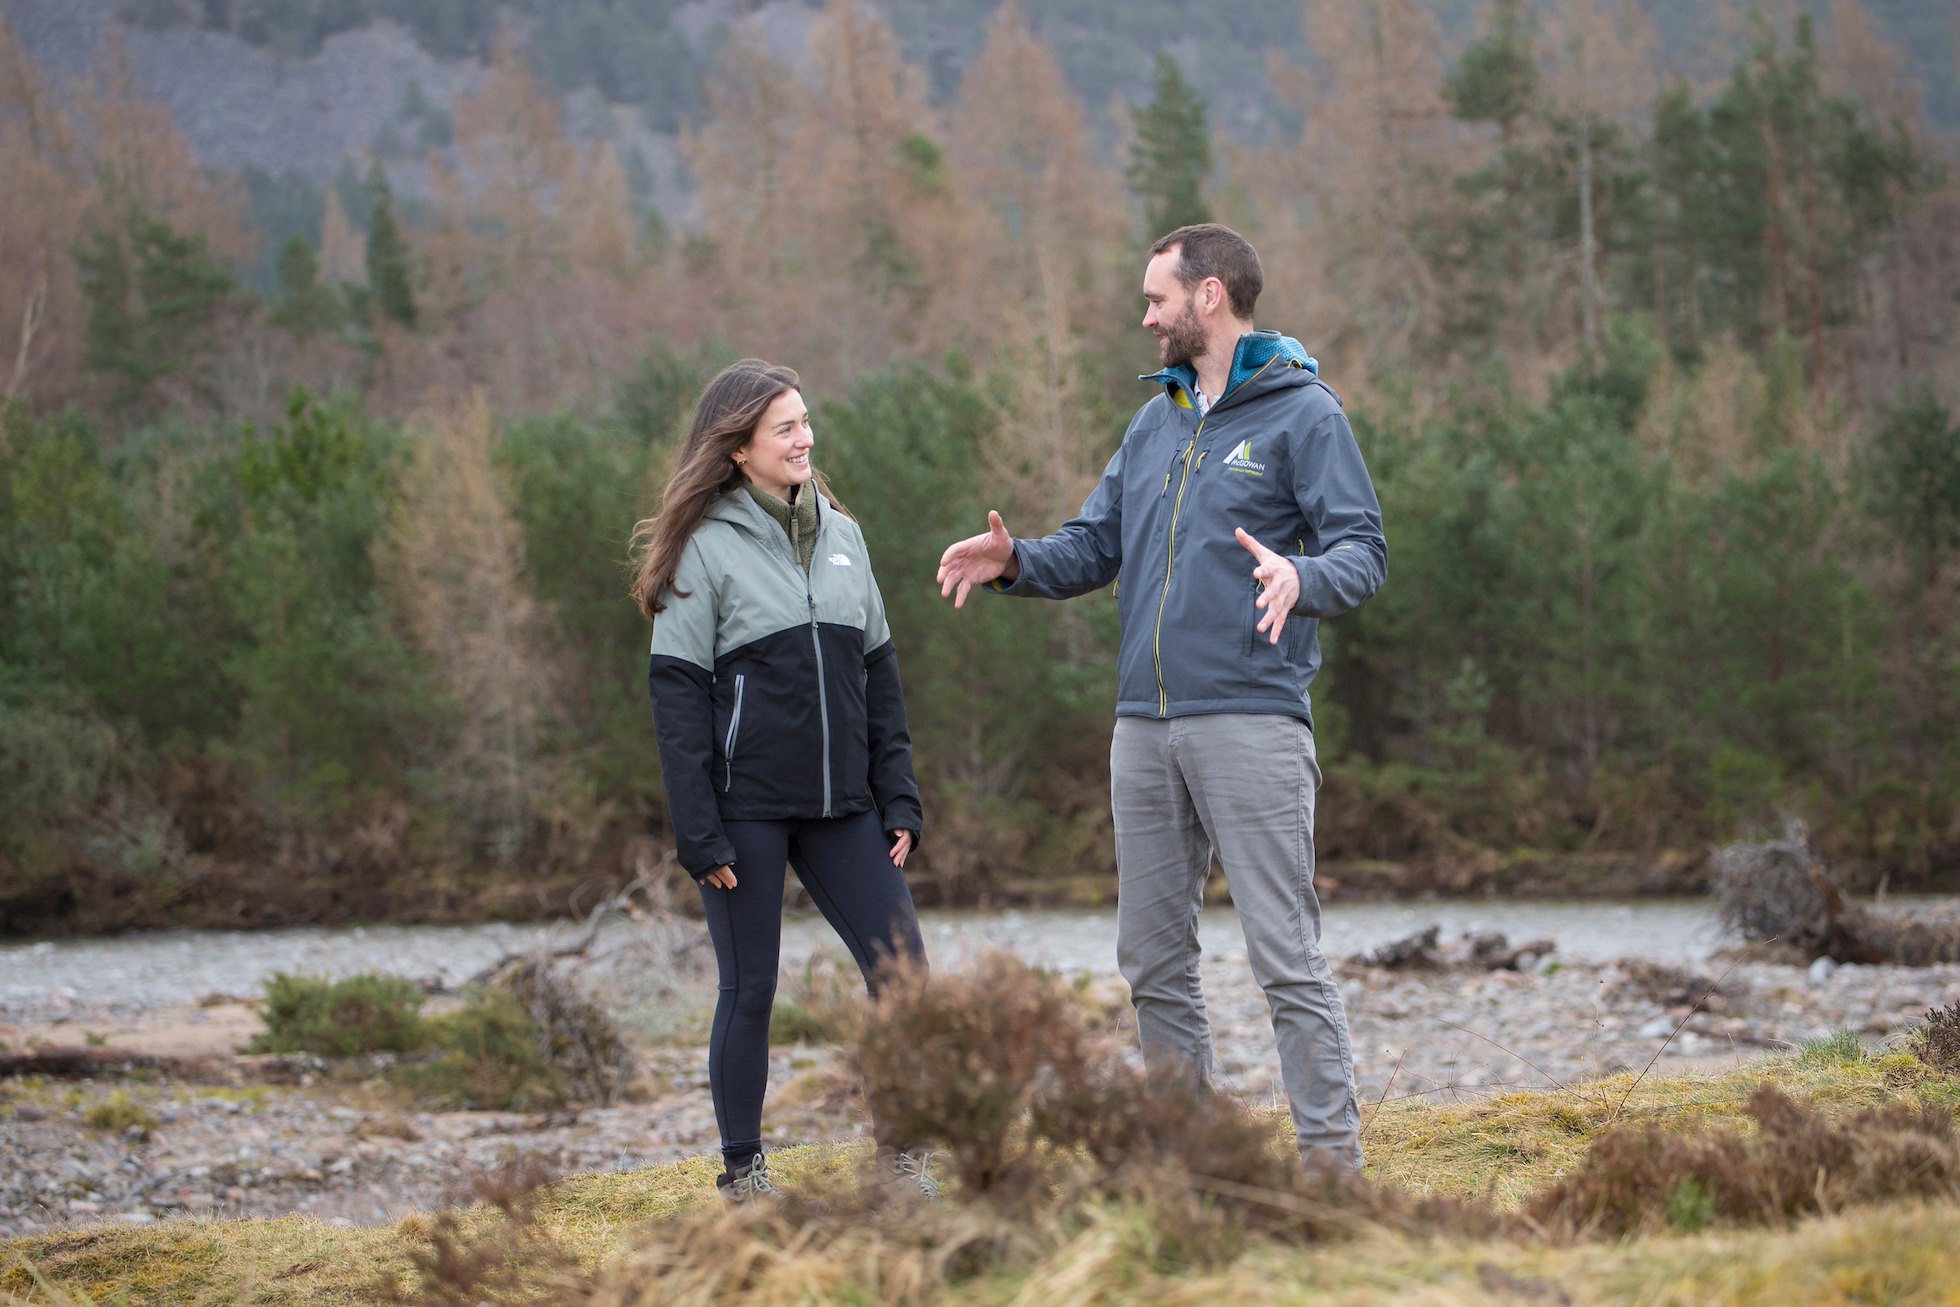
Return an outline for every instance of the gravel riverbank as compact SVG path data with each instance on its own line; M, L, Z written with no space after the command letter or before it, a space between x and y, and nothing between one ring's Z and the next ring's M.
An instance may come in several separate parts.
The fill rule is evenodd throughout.
M472 1177L529 1154L560 1172L621 1170L712 1153L717 1145L702 1048L713 992L710 960L684 927L627 926L607 932L574 974L621 1023L641 1058L640 1102L542 1115L415 1111L383 1087L342 1071L307 1084L222 1087L155 1081L0 1081L0 1237L101 1219L146 1222L188 1212L265 1216L300 1211L338 1222L375 1223L469 1199ZM1721 971L1704 954L1684 961L1546 959L1540 970L1405 972L1341 965L1364 1107L1399 1094L1482 1095L1513 1086L1572 1087L1615 1070L1713 1065L1847 1029L1871 1047L1899 1037L1930 1007L1960 1002L1960 967L1808 967L1745 961L1730 969L1711 1000L1689 1017L1689 1006ZM59 971L60 949L16 949L0 960L0 1043L18 1050L34 1041L195 1054L223 1053L243 1042L257 1023L251 998L272 968L341 975L389 960L387 970L459 981L503 952L535 943L535 928L460 930L453 941L375 931L324 933L311 953L268 940L267 955L250 962L188 936L85 977ZM1276 1069L1264 999L1226 935L1207 956L1206 985L1225 1086L1251 1102L1277 1102ZM793 1045L775 1051L767 1125L776 1146L862 1135L862 1109L830 1047ZM798 922L786 951L784 996L822 980L836 953L812 946L822 929ZM1110 954L1083 957L1091 994L1121 1015L1128 1006ZM90 1111L119 1092L150 1121L118 1130L89 1125ZM985 935L985 947L1024 941L1033 960L1055 965L1039 931L1015 928ZM158 962L178 948L181 967Z

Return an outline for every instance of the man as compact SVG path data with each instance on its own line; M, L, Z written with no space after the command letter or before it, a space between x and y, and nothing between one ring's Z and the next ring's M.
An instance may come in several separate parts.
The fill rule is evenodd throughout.
M1263 277L1256 251L1229 227L1209 224L1179 228L1153 246L1143 282L1146 326L1157 336L1161 370L1142 379L1164 387L1138 413L1079 515L1042 540L1012 539L995 511L987 531L946 549L937 579L958 608L976 584L1007 594L1063 599L1116 583L1121 620L1118 705L1110 762L1119 876L1118 963L1131 989L1145 1061L1155 1071L1181 1065L1209 1084L1213 1048L1201 989L1196 928L1204 881L1216 850L1244 929L1250 964L1268 999L1299 1146L1306 1161L1359 1169L1361 1158L1352 1056L1343 1003L1320 944L1320 910L1313 885L1312 812L1319 779L1307 689L1320 663L1316 622L1354 609L1386 578L1386 548L1377 498L1340 403L1298 341L1252 326Z

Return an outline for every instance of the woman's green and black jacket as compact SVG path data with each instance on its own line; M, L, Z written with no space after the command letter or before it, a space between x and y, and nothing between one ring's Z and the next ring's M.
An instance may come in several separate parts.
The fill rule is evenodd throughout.
M697 880L735 861L723 821L818 818L877 810L884 829L921 831L922 819L895 651L861 531L852 519L820 502L814 550L805 570L786 531L743 489L716 499L686 547L652 634L649 680L655 728L680 863Z

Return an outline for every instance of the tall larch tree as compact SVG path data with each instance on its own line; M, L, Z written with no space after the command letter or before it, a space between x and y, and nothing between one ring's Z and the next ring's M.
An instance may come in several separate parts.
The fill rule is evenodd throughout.
M694 207L701 235L692 243L694 265L704 277L698 312L729 338L748 338L737 324L812 268L816 252L805 245L810 231L798 215L803 165L795 153L793 134L810 113L808 86L793 70L768 55L760 31L751 24L737 24L704 82L707 110L701 123L683 128L679 148L696 185ZM774 351L777 346L758 339L757 351Z
M540 613L524 581L524 536L493 461L497 430L485 397L474 395L419 413L411 424L417 434L388 536L379 553L382 588L391 596L398 622L434 668L436 684L455 709L456 733L447 743L438 768L454 811L469 825L479 853L504 862L518 855L530 836L534 806L547 787L540 740L558 701L555 671L544 654Z
M1291 198L1305 219L1291 248L1301 256L1295 276L1312 279L1297 293L1310 296L1315 339L1339 348L1339 374L1350 387L1381 367L1412 362L1420 350L1439 344L1441 295L1423 243L1425 216L1451 208L1450 187L1460 152L1442 96L1443 62L1437 19L1421 0L1303 0L1304 29L1315 60L1311 69L1269 59L1269 74L1282 101L1301 115L1305 125L1298 142L1263 157L1267 189Z
M488 264L480 271L494 285L520 293L564 270L567 238L562 212L579 177L579 153L566 136L557 97L534 77L513 28L505 26L494 41L487 73L475 91L458 98L454 107L454 140L460 159L470 224L483 238L480 252Z
M0 195L7 196L0 222L0 396L46 405L60 404L79 372L84 311L72 244L95 197L80 141L4 17L0 17Z
M365 241L352 225L340 200L338 190L330 187L325 193L319 254L321 280L327 284L358 285L366 281L366 264Z
M1579 319L1583 341L1595 357L1601 350L1601 326L1605 300L1601 209L1615 194L1633 191L1629 175L1636 166L1630 142L1639 115L1652 103L1660 83L1656 60L1658 37L1651 18L1636 0L1574 0L1548 16L1546 30L1544 112L1557 149L1555 175L1562 176L1576 212Z
M920 72L906 62L890 24L860 0L830 0L811 27L809 50L813 110L798 126L792 147L801 161L798 218L809 233L802 243L816 255L815 274L827 332L845 376L883 364L900 344L928 357L956 344L963 325L954 300L934 276L954 258L961 239L961 206L957 204Z
M1040 521L1062 521L1080 504L1106 457L1081 354L1117 315L1110 282L1110 252L1123 243L1125 218L1117 179L1098 162L1082 106L1068 89L1058 63L1029 27L1019 0L1009 0L993 15L986 44L961 83L949 154L963 190L980 215L966 275L973 294L998 309L974 324L976 338L990 343L978 361L993 365L995 380L986 388L996 416L988 475L1022 517Z
M1074 329L1100 329L1108 311L1103 295L1109 249L1124 237L1123 201L1117 180L1099 160L1082 104L1069 90L1058 62L1028 26L1020 0L1007 0L990 20L987 42L961 82L948 154L963 193L988 219L977 247L979 284L1014 303L1030 304L1048 297L1063 301L1064 316ZM1018 324L991 324L1019 334Z

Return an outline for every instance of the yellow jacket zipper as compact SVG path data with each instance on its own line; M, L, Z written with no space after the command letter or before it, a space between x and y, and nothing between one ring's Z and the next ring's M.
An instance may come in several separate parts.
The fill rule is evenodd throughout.
M1173 505L1173 515L1167 541L1166 574L1153 633L1153 658L1159 692L1159 717L1168 716L1168 695L1163 679L1161 648L1162 622L1167 603L1175 554L1175 537L1184 493L1193 469L1192 457L1209 415L1225 397L1221 396L1219 401L1215 401L1201 419L1183 456L1184 472L1179 481L1178 494ZM1270 360L1242 386L1261 376L1273 364Z

